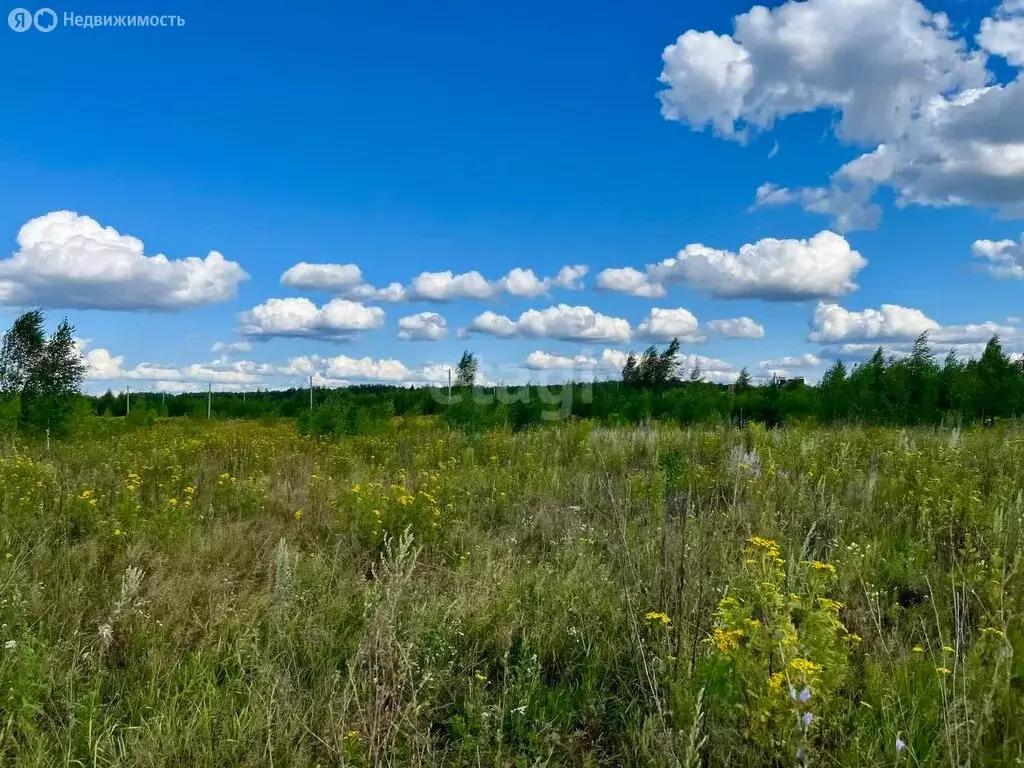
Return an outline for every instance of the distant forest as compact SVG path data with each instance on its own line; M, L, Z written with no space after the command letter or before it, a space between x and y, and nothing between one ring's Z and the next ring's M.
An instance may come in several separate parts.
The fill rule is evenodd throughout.
M212 418L298 418L302 430L317 433L355 433L377 429L392 416L437 415L460 427L510 426L516 429L546 422L555 414L614 424L667 420L682 423L758 421L768 425L805 421L900 425L969 423L1011 418L1024 414L1024 361L1007 356L998 337L991 338L981 356L964 360L952 352L938 361L925 335L920 336L907 356L885 355L880 347L871 358L851 368L837 360L815 386L799 378L754 383L745 369L733 385L703 382L698 371L681 377L677 360L679 345L675 341L660 353L652 347L638 357L631 355L619 380L540 387L530 386L495 388L457 386L450 404L443 389L373 385L314 390L312 409L308 388L240 393L213 392L209 405ZM158 417L207 417L207 392L178 394L131 393L131 419L142 420ZM96 415L126 416L126 395L109 392L88 398Z

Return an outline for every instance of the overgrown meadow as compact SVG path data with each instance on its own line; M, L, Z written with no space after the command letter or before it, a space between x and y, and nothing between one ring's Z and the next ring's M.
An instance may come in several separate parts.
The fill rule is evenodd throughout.
M964 431L941 429L597 427L581 421L517 432L464 433L421 417L396 420L385 434L328 440L299 436L291 422L160 422L147 429L103 419L69 445L5 442L0 468L0 763L13 766L798 766L1006 766L1024 762L1024 587L1022 583L1024 435L1009 426Z

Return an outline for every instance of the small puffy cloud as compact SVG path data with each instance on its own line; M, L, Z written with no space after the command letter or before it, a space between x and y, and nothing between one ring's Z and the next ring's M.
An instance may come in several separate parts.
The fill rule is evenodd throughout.
M562 268L555 277L539 278L532 269L514 268L503 277L494 281L488 281L477 270L455 275L451 271L437 272L424 272L414 278L408 292L409 297L423 301L446 302L458 299L489 299L501 293L521 297L536 297L548 294L552 288L561 288L569 290L581 290L582 278L588 273L588 267L581 265L570 265Z
M283 272L280 284L301 290L326 292L340 297L365 301L390 302L394 303L403 301L407 298L406 290L400 283L394 282L382 289L363 282L361 269L356 264L311 263L301 262Z
M711 330L720 335L729 338L740 338L759 339L765 337L765 328L750 318L745 316L737 318L713 320L707 324Z
M598 313L588 307L561 304L542 310L531 309L522 313L516 321L504 316L489 312L482 313L471 322L466 330L506 338L516 336L532 338L550 338L571 341L622 343L628 342L631 336L630 324L624 319L611 317Z
M984 269L994 276L1001 279L1009 278L1024 279L1024 234L1019 241L1015 241L1007 239L998 241L986 240L976 240L972 246L972 253L974 257L984 262Z
M681 356L679 360L679 375L685 378L696 372L701 380L713 383L729 384L735 382L739 375L739 371L731 364L721 359L691 354Z
M583 368L595 368L598 363L597 359L584 355L577 355L572 357L548 353L543 351L537 350L528 355L524 363L525 367L531 370L567 370Z
M400 385L439 384L446 382L451 365L427 364L417 367L411 367L396 358L376 359L369 357L356 358L343 355L328 357L313 355L292 358L287 365L277 369L278 373L305 377L312 376L315 386L345 386L354 381L376 381Z
M795 202L797 198L791 190L787 188L778 186L772 183L765 183L758 187L755 194L755 200L754 207L783 205L787 205Z
M301 290L315 290L336 293L342 293L353 288L362 282L362 275L361 270L356 264L340 264L322 263L318 264L301 262L291 267L283 273L280 280L281 284Z
M663 285L651 281L650 276L631 267L606 269L597 275L596 288L601 291L618 292L640 297L656 298L665 296L666 291Z
M108 380L118 378L121 373L121 367L124 360L123 356L114 356L107 350L103 348L97 348L85 352L82 356L86 364L86 378L90 380Z
M238 285L249 277L239 264L227 260L218 251L212 251L204 258L194 257L172 260L161 254L146 257L142 240L101 225L92 218L69 211L55 211L31 220L21 227L17 237L19 248L11 257L0 261L0 302L7 305L86 309L176 311L229 300L236 295Z
M819 303L814 311L810 340L825 343L842 343L887 340L913 339L923 332L939 330L940 326L920 310L892 304L884 304L878 309L866 309L862 311L851 311L835 304Z
M852 249L844 237L829 231L823 231L812 238L803 240L767 238L741 247L738 253L713 249L701 244L690 244L675 256L647 269L656 282L683 282L707 291L720 298L755 298L780 301L797 301L812 298L840 297L858 288L853 278L867 263L858 251Z
M211 352L227 355L250 351L252 347L251 343L247 341L237 341L235 342L215 342L211 348Z
M398 338L405 341L424 340L439 340L444 338L447 332L447 324L445 318L437 313L429 312L422 312L412 316L400 318L398 325Z
M509 338L518 334L518 325L508 317L490 311L486 311L473 319L466 330L470 332L477 332L503 338Z
M301 337L340 341L350 339L356 332L380 327L384 320L384 311L378 307L369 307L357 302L345 299L333 299L322 307L318 307L307 298L272 298L242 314L240 333L248 338Z
M705 340L699 333L699 323L696 317L686 309L682 308L669 309L657 308L652 308L647 316L637 328L638 336L648 339L666 341L676 338L683 342L701 342Z
M392 282L381 289L369 284L362 284L355 286L347 292L346 297L363 301L371 301L396 303L405 301L408 297L405 287L397 282Z
M562 267L554 279L553 284L558 287L568 290L583 290L582 280L589 271L589 267L585 265L568 265Z
M411 287L409 292L412 298L425 301L446 302L458 299L484 299L495 296L497 288L487 281L479 272L475 271L459 274L454 274L450 271L443 272L423 272L412 280Z
M787 356L780 358L759 361L758 367L769 372L775 372L783 376L787 375L784 369L795 369L812 368L820 366L823 361L817 356L810 353L806 353L798 356Z
M535 297L547 294L551 281L538 278L532 269L515 268L499 281L500 289L511 295L525 297Z
M870 202L872 191L870 186L863 184L850 185L834 184L830 187L801 188L795 191L768 183L758 188L752 210L761 207L800 204L806 211L831 216L834 228L842 233L859 230L876 228L881 218L881 208Z

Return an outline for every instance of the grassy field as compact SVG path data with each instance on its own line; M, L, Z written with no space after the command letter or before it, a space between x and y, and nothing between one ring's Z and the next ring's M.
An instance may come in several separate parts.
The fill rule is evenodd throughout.
M15 766L465 766L1024 765L1024 616L1021 554L1024 550L1024 434L1002 428L972 431L674 428L601 429L582 424L476 435L448 431L427 420L405 420L386 434L329 442L298 436L290 423L183 422L131 430L112 420L75 444L52 446L4 444L0 461L0 764Z

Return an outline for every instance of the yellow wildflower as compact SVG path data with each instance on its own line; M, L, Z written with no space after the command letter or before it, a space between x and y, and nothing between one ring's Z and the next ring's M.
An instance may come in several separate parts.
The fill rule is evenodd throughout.
M922 654L924 653L924 649L921 645L916 645L911 649L913 653L917 653Z
M302 519L303 514L302 510L296 510L294 514L294 517L297 521Z
M780 551L779 546L777 542L773 540L760 537L751 537L748 542L754 550L761 550L770 557L775 558L779 557Z
M832 575L836 575L837 571L834 565L817 561L810 561L811 568L817 571L827 572Z
M946 676L952 674L951 670L943 666L936 667L936 672L941 675Z
M791 660L789 665L791 669L797 672L809 675L817 674L822 670L822 666L807 659L800 658L796 658Z
M713 632L713 641L723 655L727 655L732 650L739 646L739 641L744 635L743 630L736 629L734 630L724 630L720 628L715 628Z
M114 532L114 536L120 536L122 535L122 531L119 529L115 529Z
M1005 636L1003 631L993 627L987 627L981 630L981 635L992 635L1000 638Z
M954 653L954 649L950 646L946 645L944 646L943 647L943 651L947 653Z
M782 685L784 678L784 674L781 672L776 672L769 677L767 682L770 689L777 691L781 690Z
M668 615L662 612L652 612L645 613L645 619L652 621L660 621L664 625L670 624L670 619Z

